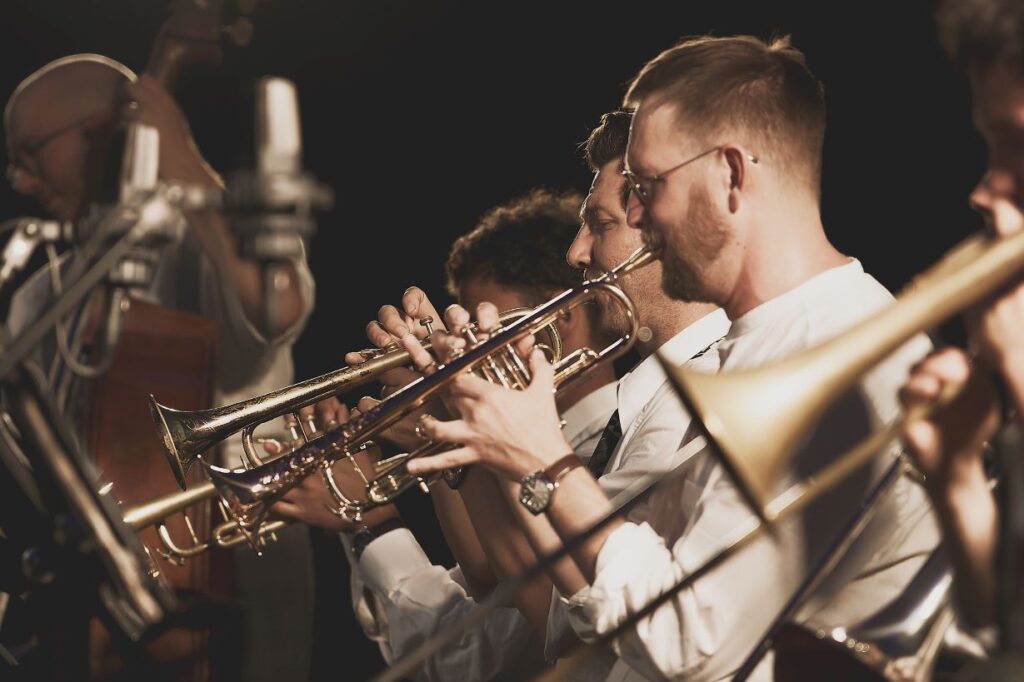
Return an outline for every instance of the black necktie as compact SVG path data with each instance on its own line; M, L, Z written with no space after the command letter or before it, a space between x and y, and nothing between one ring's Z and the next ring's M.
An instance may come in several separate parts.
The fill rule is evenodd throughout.
M613 413L602 433L593 454L588 463L588 467L592 474L597 478L604 474L610 458L622 436L622 429L617 408ZM699 351L691 357L691 360L701 357L722 339L718 339Z
M599 477L603 474L613 452L622 436L622 431L617 408L613 413L602 433L593 454L588 463L588 468L595 477Z

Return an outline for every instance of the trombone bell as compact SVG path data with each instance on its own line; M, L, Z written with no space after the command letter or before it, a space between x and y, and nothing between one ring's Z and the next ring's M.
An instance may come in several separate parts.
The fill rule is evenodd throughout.
M841 395L850 389L876 365L917 334L931 328L999 289L1024 269L1024 230L1006 238L982 233L967 239L931 268L917 277L892 304L839 336L789 358L760 368L708 375L672 365L659 355L665 370L693 418L701 422L740 491L763 521L772 521L792 499L774 495L791 469L791 460L802 437ZM857 462L862 463L898 435L899 421L879 431L817 473L806 486L793 486L793 494L815 496L840 480ZM906 421L921 418L953 397L949 390L936 404L903 416Z

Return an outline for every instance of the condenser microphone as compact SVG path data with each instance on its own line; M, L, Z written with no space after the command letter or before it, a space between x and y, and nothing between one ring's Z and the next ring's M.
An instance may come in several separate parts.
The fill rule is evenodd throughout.
M225 207L232 216L243 257L265 263L290 261L302 257L305 243L316 230L311 210L329 208L333 203L333 193L302 170L302 148L298 102L295 87L288 79L269 77L260 80L257 85L255 123L256 135L256 170L237 174L228 182Z

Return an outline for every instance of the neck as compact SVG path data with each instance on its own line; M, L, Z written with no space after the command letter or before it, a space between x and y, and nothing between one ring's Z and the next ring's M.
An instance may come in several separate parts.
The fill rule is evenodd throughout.
M793 199L791 194L779 193L781 200L758 208L757 216L747 231L748 237L743 246L743 262L738 281L723 306L730 319L736 319L759 305L783 294L826 270L845 264L849 260L828 241L820 217L820 210L816 199L809 197L802 201Z
M616 381L614 369L611 363L606 362L590 370L581 378L577 380L569 387L564 390L560 390L556 398L556 405L560 413L572 407L589 394L607 384Z
M641 316L641 325L647 327L651 333L647 340L638 340L636 348L641 357L646 358L652 354L668 341L692 324L717 308L715 304L677 301L660 294L651 301L650 314Z

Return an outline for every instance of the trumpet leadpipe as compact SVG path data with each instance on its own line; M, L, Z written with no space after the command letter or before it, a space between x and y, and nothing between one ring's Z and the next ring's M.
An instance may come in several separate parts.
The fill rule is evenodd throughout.
M216 496L216 489L212 482L206 481L187 490L174 492L127 508L124 512L124 521L128 526L137 531L163 521L169 517L186 509L202 501Z

